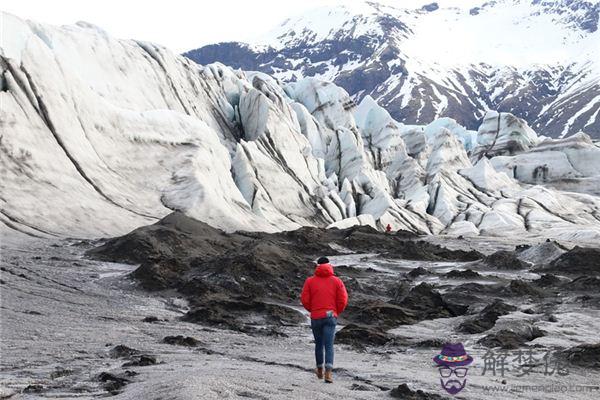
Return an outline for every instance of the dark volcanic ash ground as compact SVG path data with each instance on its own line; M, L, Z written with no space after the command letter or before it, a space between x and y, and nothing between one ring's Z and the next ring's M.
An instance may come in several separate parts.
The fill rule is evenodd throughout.
M227 234L176 213L153 225L140 228L122 237L95 242L76 240L38 240L4 234L0 286L2 293L2 360L0 398L92 398L109 395L125 399L279 398L400 398L433 399L448 396L439 386L439 377L431 359L446 341L461 341L475 360L470 370L468 387L459 394L460 398L534 399L541 394L523 390L522 385L554 386L570 385L569 399L596 399L600 385L600 347L597 336L600 325L600 273L597 249L545 241L517 246L485 238L443 240L444 247L432 243L442 238L417 237L405 232L385 235L367 227L328 230L309 228L274 234L240 232ZM336 339L336 384L324 385L313 376L312 340L307 315L298 302L299 291L305 278L312 273L312 261L323 254L329 256L349 290L350 305L340 319ZM539 359L524 377L507 370L504 377L484 373L486 354L528 352L539 358L548 353L569 371L564 375L546 375ZM564 399L564 393L544 392L543 399ZM511 389L490 391L489 385Z

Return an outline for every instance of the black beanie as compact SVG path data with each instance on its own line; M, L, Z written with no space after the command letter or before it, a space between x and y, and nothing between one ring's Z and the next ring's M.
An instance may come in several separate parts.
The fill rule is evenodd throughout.
M329 263L329 259L326 257L321 257L317 260L317 264L327 264Z

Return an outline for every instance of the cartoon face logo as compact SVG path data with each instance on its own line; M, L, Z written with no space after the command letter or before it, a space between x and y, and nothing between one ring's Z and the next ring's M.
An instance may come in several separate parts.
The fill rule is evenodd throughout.
M453 344L449 343L444 345L440 354L435 356L433 360L438 366L440 377L440 381L442 388L452 395L456 395L466 386L468 369L466 366L472 363L473 358L466 353L462 343L457 343Z

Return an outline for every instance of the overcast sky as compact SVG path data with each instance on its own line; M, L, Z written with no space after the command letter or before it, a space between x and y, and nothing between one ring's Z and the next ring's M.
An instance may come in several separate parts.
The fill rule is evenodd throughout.
M23 18L59 25L85 21L99 26L115 37L140 39L159 43L179 52L195 48L205 44L230 40L242 40L252 38L266 32L288 17L319 6L338 4L342 0L211 0L207 1L159 0L1 0L0 10L9 12Z
M73 24L79 21L90 22L102 28L115 37L150 41L164 45L180 53L210 43L234 40L248 41L265 33L289 17L320 6L361 2L365 0L159 0L0 0L0 10L9 12L23 18L56 25ZM399 7L421 6L435 0L375 0ZM436 0L442 5L454 3L470 3L477 0Z

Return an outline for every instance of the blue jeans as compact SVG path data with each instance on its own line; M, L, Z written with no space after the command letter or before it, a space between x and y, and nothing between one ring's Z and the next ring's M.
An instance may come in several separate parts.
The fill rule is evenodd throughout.
M317 367L324 367L329 370L333 369L334 355L334 349L333 347L337 317L328 317L320 319L311 319L311 327L315 341L315 355ZM324 358L323 353L325 353L325 361Z

